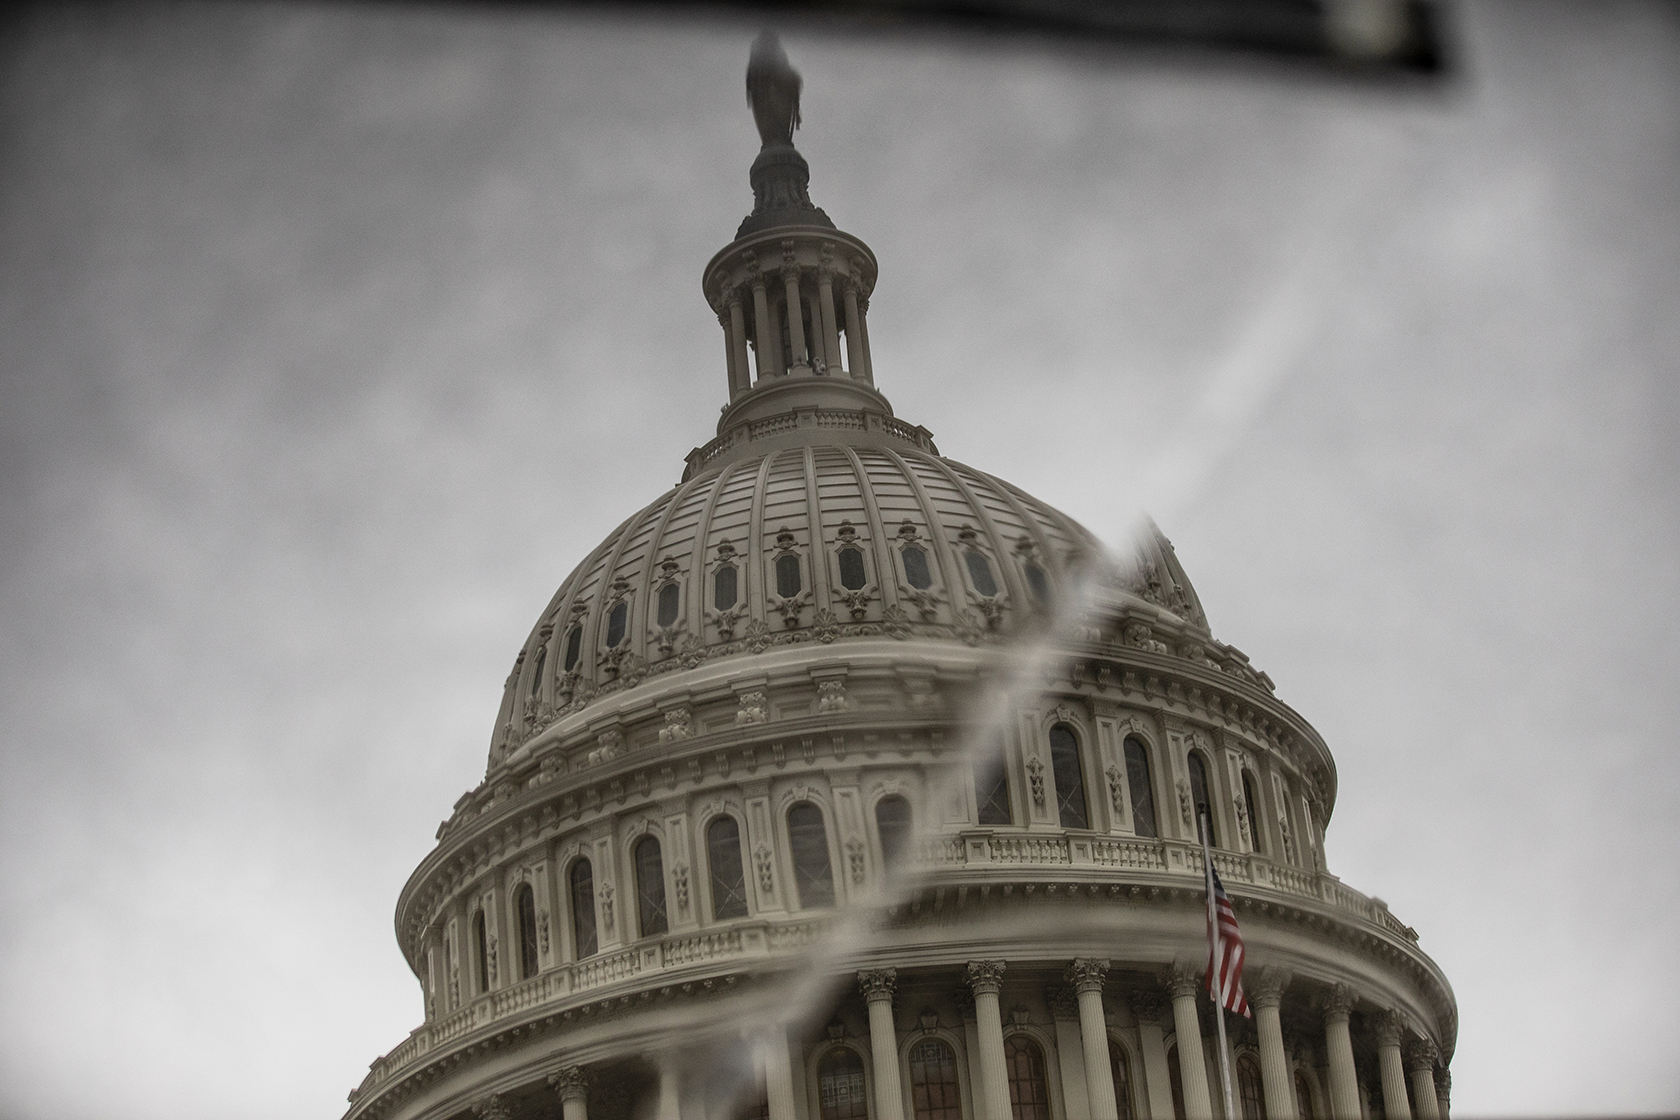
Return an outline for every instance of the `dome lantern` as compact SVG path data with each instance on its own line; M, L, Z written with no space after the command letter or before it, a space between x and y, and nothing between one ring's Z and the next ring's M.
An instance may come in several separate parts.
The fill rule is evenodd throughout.
M927 430L894 420L890 402L875 388L866 315L878 272L874 254L863 241L837 228L824 211L809 200L809 166L791 141L798 124L801 80L773 35L766 31L755 43L747 72L747 93L763 145L748 174L754 193L754 211L740 223L735 239L708 262L702 288L724 331L728 397L714 441L690 454L685 478L748 442L803 426L876 434L930 451L935 450Z

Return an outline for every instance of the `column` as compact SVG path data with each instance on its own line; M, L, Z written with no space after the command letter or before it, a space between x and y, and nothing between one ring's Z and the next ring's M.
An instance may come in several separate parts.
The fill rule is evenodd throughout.
M1427 1038L1419 1038L1408 1047L1407 1058L1412 1078L1413 1096L1416 1103L1418 1120L1439 1120L1439 1106L1434 1075L1434 1066L1438 1057L1438 1051L1434 1043Z
M792 365L811 364L806 351L799 287L800 268L792 260L790 251L788 261L781 266L780 274L784 282L786 297L785 309Z
M1079 958L1067 969L1067 979L1074 987L1077 997L1081 1037L1092 1120L1118 1120L1118 1111L1109 1053L1108 1040L1102 995L1109 964L1106 960Z
M763 1033L760 1048L764 1069L769 1120L795 1120L794 1090L785 1028L780 1024L775 1024Z
M588 1072L581 1067L572 1066L550 1076L548 1080L561 1099L563 1120L587 1120L587 1099L590 1080Z
M1132 993L1129 1001L1138 1024L1149 1115L1154 1120L1173 1120L1174 1113L1170 1085L1170 1076L1161 1021L1165 1013L1164 1002L1160 993L1153 991Z
M855 380L866 380L864 371L866 365L863 342L860 333L860 320L856 282L849 278L842 283L846 322L846 344L849 375Z
M1253 986L1248 988L1247 993L1254 1014L1258 1039L1264 1099L1269 1120L1294 1120L1298 1113L1290 1069L1281 1029L1280 1009L1282 992L1287 986L1289 976L1271 969L1262 969L1257 973Z
M1450 1097L1451 1079L1450 1070L1442 1068L1436 1076L1436 1093L1438 1105L1438 1120L1449 1120L1450 1112Z
M860 296L857 302L859 334L863 361L862 366L862 380L873 388L874 385L872 362L872 353L869 341L867 323L867 315L868 303L867 299Z
M982 1113L984 1120L1012 1120L1013 1113L1009 1088L999 998L1005 962L1000 960L968 961L967 969L968 981L974 996L979 1055Z
M681 1120L680 1099L680 1071L669 1056L662 1056L658 1064L659 1074L658 1095L655 1116L655 1120Z
M1067 1117L1085 1118L1091 1116L1091 1105L1083 1046L1080 1030L1078 998L1074 989L1067 985L1046 986L1045 999L1051 1011L1055 1045L1055 1062L1062 1086L1063 1114Z
M830 374L839 375L841 362L836 314L832 286L833 271L831 267L823 266L818 269L819 287L818 309L820 314L824 357Z
M757 352L757 374L759 379L775 375L779 370L779 341L774 332L765 280L755 269L750 276L754 302Z
M1352 988L1344 984L1337 984L1322 998L1323 1018L1329 1067L1329 1083L1330 1111L1334 1120L1360 1120L1361 1116L1354 1059L1349 1028L1349 1017L1356 998Z
M1377 1017L1374 1034L1377 1047L1385 1120L1413 1120L1408 1098L1401 1053L1402 1028L1397 1014L1389 1009Z
M1213 1114L1197 1006L1197 1000L1202 988L1198 971L1185 966L1175 966L1170 973L1168 985L1172 1000L1180 1074L1187 1120L1208 1120Z
M728 328L731 353L734 360L732 390L732 396L750 389L752 382L748 358L743 306L738 290L731 290L728 298L729 320Z
M858 982L867 1004L874 1074L876 1120L903 1120L903 1102L893 1010L893 998L897 972L891 968L858 972Z
M493 1094L483 1100L470 1106L473 1115L481 1120L512 1120L513 1115L511 1110L501 1099L498 1095Z
M732 401L739 392L739 371L737 366L731 318L727 308L720 308L717 313L719 324L723 331L726 350L726 374L729 396Z

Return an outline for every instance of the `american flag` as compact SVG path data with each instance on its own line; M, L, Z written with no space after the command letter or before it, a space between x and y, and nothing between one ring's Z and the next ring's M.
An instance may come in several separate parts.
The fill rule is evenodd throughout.
M1209 910L1208 934L1210 955L1207 970L1206 989L1216 1000L1215 976L1221 978L1224 994L1223 1007L1251 1018L1251 1013L1241 984L1245 947L1230 901L1215 869L1212 873L1215 906ZM1215 960L1214 948L1215 940L1214 915L1217 911L1219 960Z

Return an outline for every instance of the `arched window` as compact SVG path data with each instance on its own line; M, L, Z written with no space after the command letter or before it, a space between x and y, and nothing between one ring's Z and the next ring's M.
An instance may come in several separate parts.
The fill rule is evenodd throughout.
M1250 835L1252 839L1254 851L1263 853L1264 849L1262 841L1263 832L1260 826L1259 812L1259 802L1255 795L1249 772L1245 769L1242 773L1242 786L1245 810L1247 815Z
M1268 1120L1263 1093L1260 1066L1251 1054L1242 1054L1236 1064L1237 1093L1241 1120Z
M1316 1120L1316 1114L1312 1089L1303 1071L1296 1069L1293 1079L1299 1120Z
M1052 770L1056 791L1060 823L1065 828L1089 828L1089 820L1083 784L1083 773L1077 736L1067 724L1056 724L1049 731Z
M901 550L901 556L907 580L911 587L918 590L925 590L931 586L932 579L925 551L917 545L906 545Z
M598 946L591 864L587 859L579 859L573 865L569 874L573 928L577 959L581 959L597 952Z
M951 1047L941 1039L929 1038L915 1044L910 1050L909 1063L913 1110L913 1120L963 1120L955 1056Z
M973 585L977 593L986 597L993 597L997 595L998 589L987 557L976 549L969 548L964 551L964 558Z
M982 825L1011 825L1013 821L1008 779L1007 759L1005 749L1000 741L989 756L975 765L975 776L978 823Z
M894 795L882 798L876 805L875 815L885 869L889 873L896 871L908 853L913 833L912 811L909 802L903 797Z
M1109 1053L1113 1086L1116 1099L1118 1120L1133 1120L1133 1094L1129 1059L1118 1043L1109 1039Z
M1005 1056L1013 1120L1050 1120L1051 1115L1043 1054L1037 1043L1025 1035L1015 1034L1005 1040Z
M628 603L620 600L609 613L606 637L606 643L609 648L616 648L624 638L627 626Z
M818 1074L821 1120L868 1120L868 1106L862 1059L855 1051L845 1047L839 1047L830 1051L821 1061Z
M473 916L472 925L474 944L474 970L477 992L481 994L488 992L490 985L486 916L482 910L476 910Z
M566 640L563 665L566 672L571 672L575 667L579 659L581 646L582 627L574 626L569 630Z
M713 590L714 610L723 611L734 607L738 598L738 581L737 570L733 565L725 564L717 569L714 575L714 586Z
M799 556L793 553L784 553L775 561L775 570L778 596L785 599L797 595L802 588L802 574Z
M748 910L746 890L738 824L732 816L719 816L709 826L707 832L707 846L714 920L722 920L747 916Z
M632 852L636 878L639 927L641 935L645 937L667 932L668 924L661 848L658 839L649 835L638 842Z
M537 924L533 888L527 883L522 885L515 891L515 907L517 915L520 957L520 979L527 979L537 974L539 968Z
M1178 1047L1174 1045L1167 1050L1169 1082L1175 1120L1186 1120L1182 1078Z
M838 561L841 585L848 590L856 591L862 589L868 581L862 551L854 547L841 548L838 554Z
M1038 606L1048 608L1051 604L1052 598L1048 578L1042 567L1034 561L1029 560L1023 565L1023 569L1030 595Z
M1158 836L1153 803L1153 789L1147 751L1142 742L1135 737L1126 737L1123 746L1134 830L1137 835L1143 837L1154 837Z
M813 803L801 802L789 809L787 819L790 847L799 902L803 908L828 907L834 905L835 897L825 825L821 811Z
M1214 824L1212 802L1209 796L1209 784L1205 765L1199 753L1192 751L1187 758L1193 805L1193 812L1197 815L1198 821L1205 815L1207 821L1208 835L1207 839L1210 846L1218 846L1217 832ZM1200 837L1200 824L1197 828L1197 836Z
M540 695L543 674L546 658L546 644L538 647L528 692L532 696Z
M676 622L680 606L680 587L676 582L664 584L658 595L656 623L661 628L668 628Z

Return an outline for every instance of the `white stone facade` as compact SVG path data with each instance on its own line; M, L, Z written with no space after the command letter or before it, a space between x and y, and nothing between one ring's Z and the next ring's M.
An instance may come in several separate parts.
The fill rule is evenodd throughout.
M712 260L703 283L724 332L729 401L713 442L691 454L683 483L626 521L568 577L519 652L496 720L485 781L462 798L400 896L396 932L425 993L425 1022L374 1066L352 1097L352 1120L567 1119L1068 1120L1223 1116L1210 1005L1200 986L1207 954L1202 860L1191 809L1204 801L1213 819L1217 864L1246 937L1252 1021L1229 1020L1241 1116L1442 1117L1457 1019L1451 988L1406 924L1326 871L1321 837L1335 799L1335 766L1321 738L1239 651L1214 639L1194 590L1164 537L1151 529L1130 557L1109 557L1080 525L1004 482L939 456L927 431L901 422L875 387L865 322L875 258L804 199L803 159L770 147L754 168L755 227ZM776 175L798 174L796 221L778 224ZM1084 587L1091 602L1062 619Z

